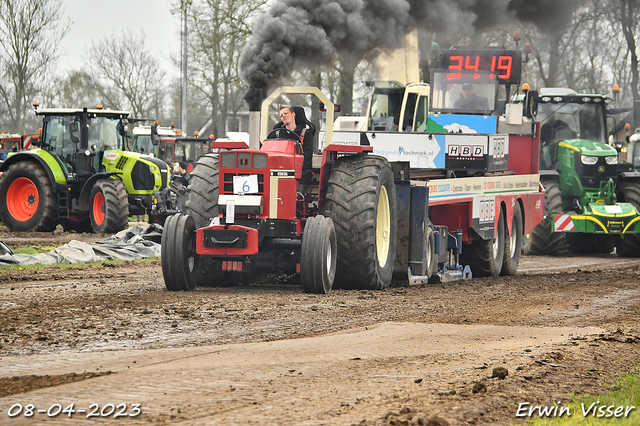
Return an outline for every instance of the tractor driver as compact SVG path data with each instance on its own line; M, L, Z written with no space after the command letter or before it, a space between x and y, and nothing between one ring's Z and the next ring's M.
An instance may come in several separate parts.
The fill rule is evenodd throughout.
M454 108L458 109L485 110L489 109L488 99L485 97L481 97L476 94L472 84L468 83L464 83L459 98L454 104Z
M279 113L282 124L276 127L285 128L298 135L302 143L304 159L302 169L302 177L300 181L300 191L303 195L307 192L308 186L311 182L313 174L311 171L312 167L313 147L313 135L308 130L304 123L297 125L296 122L296 113L292 107L285 106L280 109Z
M541 168L548 170L552 169L557 160L556 155L557 143L561 141L567 133L571 132L567 123L560 119L556 114L552 114L546 119L540 130L540 139L541 147L540 154Z

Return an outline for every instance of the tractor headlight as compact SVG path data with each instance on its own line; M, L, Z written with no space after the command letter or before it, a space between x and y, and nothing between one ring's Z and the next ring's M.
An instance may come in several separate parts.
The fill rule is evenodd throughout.
M598 160L598 157L594 156L589 156L581 155L581 160L583 164L588 165L593 165L597 164Z
M604 158L607 165L614 165L618 164L618 160L617 156L609 156Z

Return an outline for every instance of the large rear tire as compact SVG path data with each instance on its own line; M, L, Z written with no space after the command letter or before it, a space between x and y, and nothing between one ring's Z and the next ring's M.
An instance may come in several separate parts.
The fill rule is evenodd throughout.
M182 214L176 214L171 216L166 220L161 243L161 262L163 275L166 287L170 291L191 291L195 290L200 279L200 256L196 253L195 234L195 225L192 217Z
M624 234L620 239L616 248L617 254L624 257L640 257L640 234ZM633 204L637 211L640 212L640 183L636 182L624 182L619 185L619 192L623 201L629 203Z
M98 233L116 233L127 228L129 209L127 190L121 180L105 180L97 181L92 189L90 197L91 204L89 213L93 230Z
M503 209L499 209L499 215L495 237L487 240L477 240L464 247L460 261L463 265L468 264L471 268L473 276L484 277L492 276L497 277L501 272L503 264L505 249L505 239L506 229Z
M338 244L336 278L334 286L357 289L383 289L388 287L392 278L395 260L397 225L397 210L395 185L392 169L384 157L369 155L356 155L339 158L333 165L327 188L326 201L323 214L333 220Z
M531 241L531 254L538 255L556 255L566 247L566 242L565 233L559 232L552 232L552 215L562 213L562 199L559 182L548 180L542 182L545 189L545 218L532 231L530 235Z
M505 225L505 245L503 262L502 266L501 275L511 276L517 273L523 245L523 219L521 210L519 204L516 203L514 210L512 222L512 235L508 236L507 228Z
M335 228L332 220L321 215L309 218L306 222L302 239L301 260L301 281L303 286L303 290L308 293L328 294L332 288L336 272L336 262L337 248Z
M219 160L217 155L205 155L197 160L193 170L187 190L186 200L184 205L183 212L193 218L196 228L207 226L211 219L218 216L219 175Z
M20 162L10 166L0 180L0 219L13 232L36 231L52 231L56 225L56 200L51 182L46 172L40 165L30 162Z

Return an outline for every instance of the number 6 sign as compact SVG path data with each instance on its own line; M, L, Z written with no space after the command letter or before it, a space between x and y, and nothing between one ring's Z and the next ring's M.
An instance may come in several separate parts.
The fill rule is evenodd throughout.
M257 175L250 175L246 176L233 176L233 190L234 194L251 194L259 192Z

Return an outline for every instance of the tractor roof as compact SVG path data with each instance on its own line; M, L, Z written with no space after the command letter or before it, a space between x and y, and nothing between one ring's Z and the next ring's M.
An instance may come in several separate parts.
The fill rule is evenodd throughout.
M544 102L556 101L559 102L566 102L566 100L571 99L573 103L575 99L588 98L583 100L583 102L593 102L594 99L599 99L610 100L611 98L606 95L589 93L585 94L579 93L572 89L566 88L549 87L539 89L539 97ZM557 98L559 99L552 99Z
M37 115L73 115L82 113L84 109L72 108L39 108L35 111ZM116 116L122 118L126 117L131 113L128 111L121 111L117 110L101 109L96 108L94 109L87 109L87 113L94 115L111 117Z
M137 126L133 128L132 133L135 135L151 135L151 126ZM159 136L176 136L177 134L173 128L167 127L157 127L157 131Z

